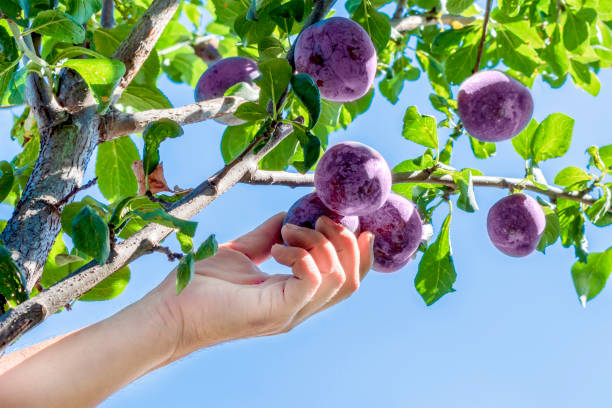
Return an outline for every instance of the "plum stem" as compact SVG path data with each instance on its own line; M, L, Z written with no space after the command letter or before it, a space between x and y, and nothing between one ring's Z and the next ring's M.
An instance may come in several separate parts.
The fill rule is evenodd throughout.
M473 74L478 72L480 66L482 54L483 52L485 40L486 39L488 23L490 18L490 14L492 6L492 0L487 0L485 14L483 24L483 29L481 37L478 48L478 52L476 61L475 66L472 72Z

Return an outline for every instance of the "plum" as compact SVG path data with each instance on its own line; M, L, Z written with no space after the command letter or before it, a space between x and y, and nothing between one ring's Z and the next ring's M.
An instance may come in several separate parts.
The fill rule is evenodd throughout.
M344 216L336 213L326 207L316 193L311 193L302 197L293 204L288 211L283 221L283 225L288 223L300 226L314 229L317 219L321 216L326 216L335 222L341 224L353 232L357 232L359 225L358 217L354 216Z
M534 103L529 89L519 82L500 71L490 70L479 72L471 76L461 84L458 95L458 113L465 128L470 135L482 141L495 142L506 140L516 136L529 122L532 116Z
M297 71L309 74L318 86L322 97L328 100L340 102L347 102L356 100L366 94L373 83L377 65L377 60L375 48L367 32L358 24L350 19L339 17L333 17L309 26L301 33L296 42L294 58Z
M245 82L251 85L255 86L253 80L260 76L256 62L250 59L242 57L229 57L221 60L211 65L202 75L198 81L195 92L195 98L197 102L222 97L227 90L232 86L240 82ZM229 115L215 120L221 123L229 125L238 125L246 122L233 116Z
M355 142L344 142L333 146L327 150L318 163L314 177L314 182L318 196L328 208L342 215L365 215L381 207L390 193L392 180L390 170L384 158L375 150L361 143Z
M522 194L513 194L498 201L489 211L487 219L487 230L492 243L502 252L508 255L516 257L526 256L535 250L543 233L546 223L545 214L537 201L529 196Z
M393 272L398 270L409 262L422 241L423 233L423 224L419 213L414 203L392 192L382 207L368 215L358 217L360 225L362 231L371 231L374 235L374 260L373 269L379 272Z

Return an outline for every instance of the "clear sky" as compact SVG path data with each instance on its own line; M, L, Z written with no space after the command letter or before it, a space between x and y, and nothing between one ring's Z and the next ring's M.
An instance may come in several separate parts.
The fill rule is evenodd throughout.
M539 407L610 406L612 402L612 288L607 288L583 310L579 305L570 276L574 252L557 243L544 254L538 253L519 259L508 257L496 250L488 240L485 222L488 208L507 193L501 190L479 188L476 193L481 210L471 215L456 209L451 228L454 260L458 276L454 293L447 295L431 307L426 307L413 286L417 260L394 274L369 273L355 296L313 318L291 332L280 336L239 341L200 351L135 382L107 400L102 407L178 406L185 407L310 407ZM535 118L541 121L550 113L563 112L577 119L571 147L566 157L545 162L542 167L550 182L561 168L570 165L585 166L587 146L612 143L609 121L612 103L612 72L602 72L600 96L592 97L569 83L557 91L538 80L534 86ZM198 215L198 243L213 232L221 242L246 232L270 216L286 209L299 197L311 191L307 188L237 185ZM397 105L391 105L377 92L371 111L356 120L347 130L333 133L330 144L346 140L361 141L380 151L392 166L421 154L423 149L401 137L402 117L407 106L417 105L420 111L435 115L427 99L430 89L425 77L416 82L407 83ZM78 302L72 311L57 314L23 336L10 350L19 349L108 317L136 300L159 283L174 266L158 253L132 263L132 280L123 294L107 302ZM223 127L214 121L184 126L185 136L164 142L161 152L169 186L193 187L223 166L219 148ZM488 175L522 176L523 162L508 141L498 144L496 157L485 161L475 159L464 136L456 144L452 166L478 168ZM19 149L8 137L12 116L21 110L0 110L0 159L10 160ZM191 88L172 84L163 76L159 85L176 107L194 102ZM612 231L588 226L587 231L591 251L601 251L612 245ZM267 261L262 267L268 273L287 273L286 268ZM433 223L437 232L447 211L442 205ZM10 207L0 204L0 220L10 216ZM85 180L93 178L94 159ZM140 147L142 139L133 137Z

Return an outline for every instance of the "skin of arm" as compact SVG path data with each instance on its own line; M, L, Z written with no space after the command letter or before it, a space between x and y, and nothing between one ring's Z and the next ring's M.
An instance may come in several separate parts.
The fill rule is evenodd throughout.
M232 340L285 333L312 315L337 303L353 294L371 267L373 235L367 231L358 236L324 216L319 219L314 230L287 224L281 229L284 213L279 213L246 235L222 245L215 256L196 263L194 278L178 297L175 293L176 270L172 272L160 285L140 300L101 322L0 358L0 407L74 407L95 406L118 390L149 372L173 362L199 349ZM278 262L291 268L292 275L267 275L256 266L271 256ZM289 245L282 245L282 238Z

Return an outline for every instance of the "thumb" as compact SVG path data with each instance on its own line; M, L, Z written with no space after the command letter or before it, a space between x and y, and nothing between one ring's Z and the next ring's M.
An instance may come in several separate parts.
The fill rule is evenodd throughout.
M259 264L267 259L270 255L271 247L275 244L282 242L281 233L282 222L285 216L284 211L275 215L253 230L245 235L221 245L221 247L230 248L246 255L254 263Z

